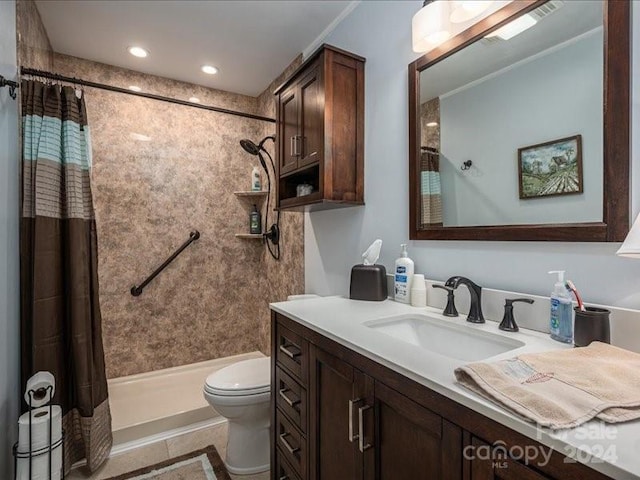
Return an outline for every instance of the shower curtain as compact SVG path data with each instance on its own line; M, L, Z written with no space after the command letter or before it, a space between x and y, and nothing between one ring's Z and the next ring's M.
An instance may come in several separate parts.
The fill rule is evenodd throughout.
M421 228L426 228L430 226L439 226L443 225L442 212L441 187L439 167L439 154L436 149L429 147L423 147L421 154L420 165L421 183L420 187L421 193L421 211L420 218Z
M57 380L54 403L62 405L65 436L65 464L68 469L74 462L86 458L88 468L94 472L108 456L112 443L111 426L101 329L101 317L98 299L97 240L90 181L91 147L84 98L79 98L70 86L48 85L35 81L23 81L20 88L22 99L23 151L21 240L21 364L23 388L28 378L36 372L43 370L52 372Z

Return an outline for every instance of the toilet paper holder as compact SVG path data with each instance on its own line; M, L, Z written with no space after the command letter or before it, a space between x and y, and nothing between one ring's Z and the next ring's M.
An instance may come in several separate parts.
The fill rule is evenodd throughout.
M54 473L58 479L57 473L52 471L53 467L53 453L57 448L61 448L62 467L59 478L64 480L65 474L65 459L64 440L65 432L62 428L59 440L53 441L53 424L52 419L53 406L50 401L47 406L49 415L48 426L48 444L40 448L33 450L32 447L33 430L32 419L34 416L32 413L34 409L33 404L33 400L47 396L52 400L54 387L51 385L41 388L28 390L29 434L29 451L19 451L19 441L13 445L14 467L14 480L17 480L19 459L29 459L28 476L30 480L33 478L33 459L43 455L49 454L48 471L48 480L53 480Z

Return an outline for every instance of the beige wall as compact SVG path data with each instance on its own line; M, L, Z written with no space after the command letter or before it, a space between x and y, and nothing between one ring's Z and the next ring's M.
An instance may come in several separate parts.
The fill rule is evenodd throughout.
M18 48L18 67L23 66L48 71L52 70L53 66L53 51L48 37L35 4L33 0L16 0L16 16Z
M433 148L440 152L440 99L437 97L421 104L420 111L421 142L421 146ZM429 127L426 125L431 122L435 122L439 125Z
M304 293L304 253L303 214L296 212L282 212L280 219L280 224L282 232L281 247L281 258L279 262L273 261L265 248L263 256L268 266L266 279L270 289L270 301L281 300L286 300L288 295ZM273 92L302 62L302 55L299 55L285 70L280 76L273 81L257 99L258 105L258 114L275 118L276 114L276 104ZM270 316L268 310L261 318L261 348L263 352L268 354L270 350ZM275 124L263 123L259 125L259 139L275 134ZM265 145L276 162L274 143L268 140ZM272 209L276 199L274 190L271 196L270 209ZM268 215L273 220L273 212ZM272 173L272 178L276 178Z
M250 202L234 197L233 191L250 189L250 173L257 160L240 149L239 140L246 137L256 141L275 130L275 124L86 87L85 91L93 151L92 181L98 231L100 296L107 374L111 378L258 350L269 351L269 302L285 299L288 294L304 292L302 214L283 214L282 261L274 262L260 241L235 239L234 233L247 233ZM257 98L210 89L55 53L52 68L57 73L122 87L138 85L143 91L183 99L196 96L205 104L246 112L274 116L274 106L270 88ZM134 298L128 290L147 276L180 245L194 228L202 235L147 287L142 295ZM24 53L24 65L36 60Z

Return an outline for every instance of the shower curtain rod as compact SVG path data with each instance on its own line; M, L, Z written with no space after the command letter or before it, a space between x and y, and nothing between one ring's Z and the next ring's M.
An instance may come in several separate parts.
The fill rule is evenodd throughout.
M187 101L159 95L141 92L136 92L128 89L105 84L98 83L77 78L65 76L50 72L29 68L21 67L21 74L25 75L50 79L104 90L136 96L191 107L232 115L263 121L275 123L275 119L271 118L218 107L203 105Z

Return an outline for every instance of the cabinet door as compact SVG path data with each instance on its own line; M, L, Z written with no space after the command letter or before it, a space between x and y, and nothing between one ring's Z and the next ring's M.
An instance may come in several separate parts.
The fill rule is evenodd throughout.
M298 97L298 85L295 84L280 95L279 110L279 147L280 157L279 172L281 176L298 168L298 161L300 145L299 136L299 120Z
M462 478L462 432L460 428L444 420L439 416L405 396L376 381L375 386L375 403L376 423L375 444L376 480L408 480L421 479L458 480Z
M499 449L493 449L485 442L477 438L473 437L471 446L474 448L465 448L465 456L470 462L471 480L549 480L549 478L533 469L506 457L503 451Z
M299 150L298 169L317 162L321 153L323 147L322 143L323 135L323 116L321 100L320 79L319 75L320 69L316 66L300 82L300 138L299 136L300 145Z
M310 388L310 428L309 432L310 446L309 452L310 476L311 480L358 480L364 478L364 454L360 452L358 440L358 417L365 413L364 409L371 410L373 389L373 380L344 361L312 345L311 352L309 390ZM365 453L370 456L374 449L368 448Z

